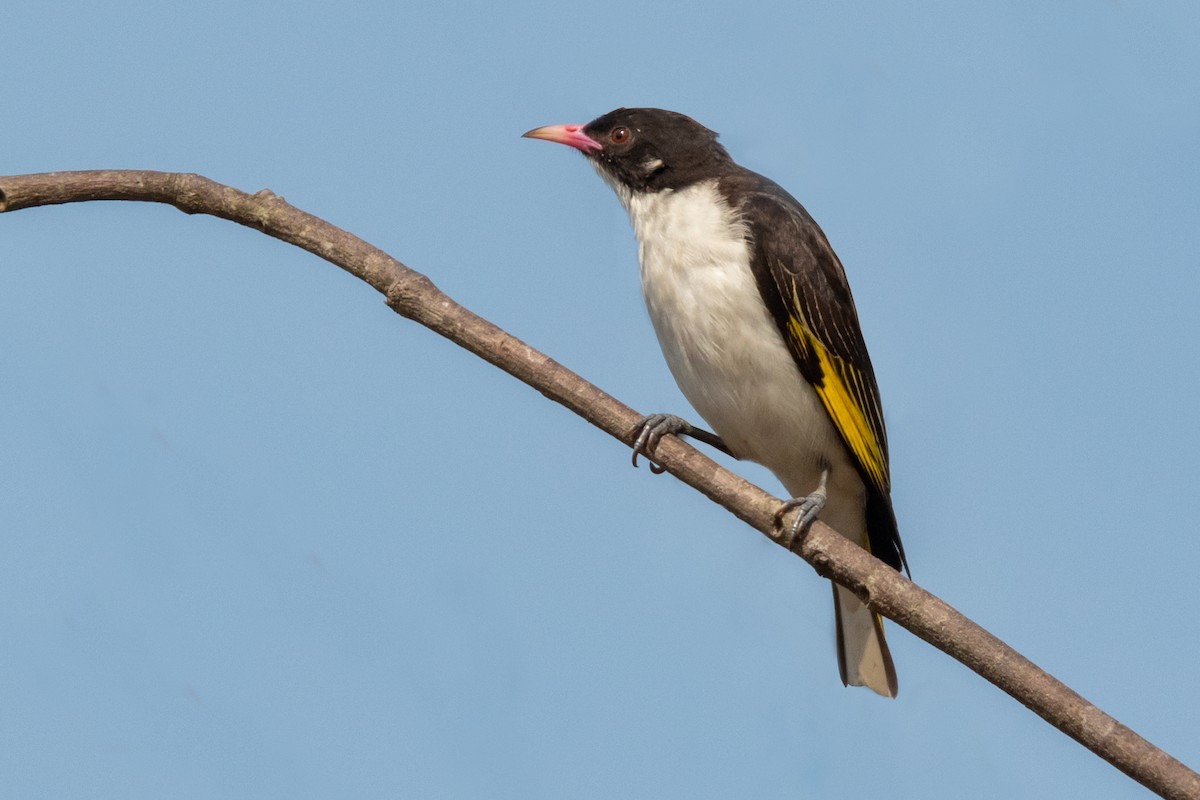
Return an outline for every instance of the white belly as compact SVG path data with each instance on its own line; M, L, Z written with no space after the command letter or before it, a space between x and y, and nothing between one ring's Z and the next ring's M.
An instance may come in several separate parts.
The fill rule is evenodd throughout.
M748 249L744 229L710 182L675 191L623 196L638 240L642 287L649 314L670 370L688 401L738 457L758 462L772 470L792 495L804 495L816 489L823 468L830 467L828 518L848 513L846 532L861 530L864 487L847 451L814 390L801 375L762 299L748 264Z

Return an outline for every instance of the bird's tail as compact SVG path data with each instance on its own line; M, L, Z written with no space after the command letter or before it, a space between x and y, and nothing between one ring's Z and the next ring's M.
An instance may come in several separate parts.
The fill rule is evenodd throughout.
M873 612L848 589L833 584L839 670L844 685L866 686L882 696L895 698L898 688L896 673L885 639L880 616Z

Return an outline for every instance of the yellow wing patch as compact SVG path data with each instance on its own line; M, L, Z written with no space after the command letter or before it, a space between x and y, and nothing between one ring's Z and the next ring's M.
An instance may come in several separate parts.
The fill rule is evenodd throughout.
M885 492L889 490L890 479L880 440L859 399L867 396L862 378L857 369L832 355L799 318L793 316L789 318L790 331L803 353L816 355L823 377L821 384L813 386L842 437L860 464L878 488ZM847 381L858 384L856 391Z

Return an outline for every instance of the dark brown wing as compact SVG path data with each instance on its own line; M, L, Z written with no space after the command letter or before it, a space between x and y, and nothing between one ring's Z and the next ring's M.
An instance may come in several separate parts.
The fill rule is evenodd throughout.
M872 553L897 569L907 569L890 500L890 477L887 440L878 388L843 268L821 229L798 202L775 184L754 174L748 185L740 186L741 208L752 246L752 261L759 289L804 377L812 385L851 454L868 489L867 514L868 536Z

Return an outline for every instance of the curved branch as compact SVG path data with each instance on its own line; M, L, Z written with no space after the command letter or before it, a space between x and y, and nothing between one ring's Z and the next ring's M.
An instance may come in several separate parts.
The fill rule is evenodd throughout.
M204 213L245 225L307 250L354 275L384 294L390 307L492 363L628 445L639 414L553 360L456 303L426 278L363 240L294 207L266 189L251 195L192 174L112 170L51 173L0 177L0 213L47 205L98 200L148 201L169 204L188 214ZM874 609L972 669L1105 760L1164 798L1200 798L1200 776L1090 703L984 629L818 521L796 546L798 555L810 563L819 574L850 588ZM772 518L781 501L733 474L674 437L667 437L656 451L656 460L679 478L777 542Z

